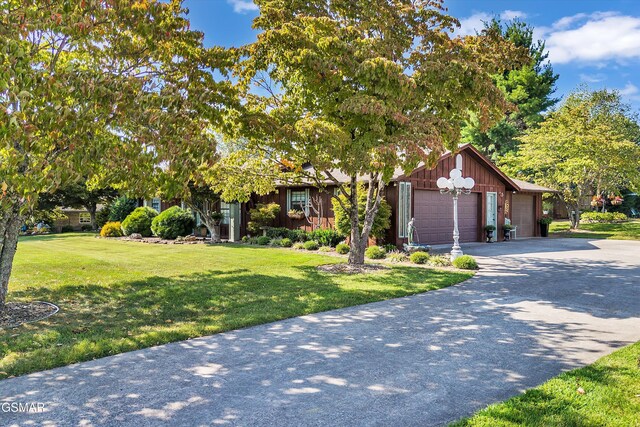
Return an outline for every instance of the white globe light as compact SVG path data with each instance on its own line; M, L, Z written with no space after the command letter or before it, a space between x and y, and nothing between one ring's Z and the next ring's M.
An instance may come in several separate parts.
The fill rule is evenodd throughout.
M447 182L447 186L449 190L453 190L454 189L454 185L453 181L449 180Z
M455 187L460 189L465 187L464 186L465 182L466 182L464 178L460 177L458 177L453 180L454 184Z
M470 190L474 187L475 183L475 182L472 177L468 177L464 179L464 185L463 185L465 189Z
M438 188L443 189L448 187L448 180L444 177L439 177L436 183L438 187Z
M455 180L457 178L461 177L462 175L461 171L457 169L452 169L450 172L450 178Z

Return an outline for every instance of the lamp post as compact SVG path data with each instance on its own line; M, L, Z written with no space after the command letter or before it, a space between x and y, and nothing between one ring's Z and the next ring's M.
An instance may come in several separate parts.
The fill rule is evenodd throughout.
M454 242L451 253L451 260L455 259L463 254L459 242L458 215L458 196L461 194L470 194L471 190L475 186L475 182L471 177L463 178L461 170L457 168L450 170L450 178L440 177L437 181L437 185L442 195L448 193L453 196L453 211L454 221L453 238Z

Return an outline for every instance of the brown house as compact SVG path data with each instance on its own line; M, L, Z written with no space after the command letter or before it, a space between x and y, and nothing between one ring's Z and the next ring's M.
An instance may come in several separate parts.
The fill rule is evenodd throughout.
M542 194L554 190L510 178L469 143L460 147L459 152L462 158L462 172L464 177L472 177L475 181L475 186L470 194L460 196L458 202L460 242L484 241L484 226L491 223L497 227L497 240L503 240L502 227L507 219L516 227L516 238L540 236L537 221L542 214ZM399 247L408 242L407 225L410 219L414 217L418 242L429 244L446 244L452 242L453 219L453 202L450 194L441 194L436 184L437 179L443 176L448 177L450 171L456 167L456 156L449 152L440 158L435 168L419 167L408 175L397 173L387 187L385 197L392 208L391 225L384 242L391 243ZM289 210L305 210L311 218L317 217L316 210L321 206L320 223L321 227L331 227L334 223L334 216L331 207L331 197L336 190L334 185L321 189L308 185L282 187L267 196L255 197L252 204L274 202L282 207L275 225L279 227L312 229L312 224L305 218L290 218ZM242 209L241 234L246 235L247 209Z

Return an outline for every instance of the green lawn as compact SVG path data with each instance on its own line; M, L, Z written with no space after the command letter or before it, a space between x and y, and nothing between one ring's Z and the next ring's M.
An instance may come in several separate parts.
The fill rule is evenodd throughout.
M592 223L581 223L579 229L575 231L571 231L569 221L561 221L553 222L550 227L550 232L558 236L565 237L588 238L597 238L627 240L640 240L640 220L636 219L621 223L608 224Z
M60 305L60 312L47 320L0 331L0 378L32 372L160 344L268 322L295 316L408 295L446 287L471 277L471 273L413 267L396 267L381 273L361 275L334 275L318 272L316 265L341 262L340 258L292 250L239 245L153 245L131 242L97 239L92 235L67 234L52 236L26 237L20 241L9 292L9 301L44 300Z
M542 385L504 402L490 406L471 417L450 425L457 427L540 426L614 426L625 427L640 426L640 341L615 352L586 367L570 371L550 380ZM583 388L584 394L577 392L578 388Z

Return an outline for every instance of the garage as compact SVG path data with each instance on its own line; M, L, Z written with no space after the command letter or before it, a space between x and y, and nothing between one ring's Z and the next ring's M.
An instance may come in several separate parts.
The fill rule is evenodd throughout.
M526 237L531 237L535 236L535 199L533 195L530 195L517 193L512 196L512 211L511 220L513 225L517 227L517 238Z
M442 194L438 191L422 190L414 190L414 216L418 242L429 244L442 244L453 243L453 203L452 196L448 194ZM479 219L478 214L478 207L479 193L472 193L468 195L460 195L458 202L458 210L460 242L473 242L478 240Z

